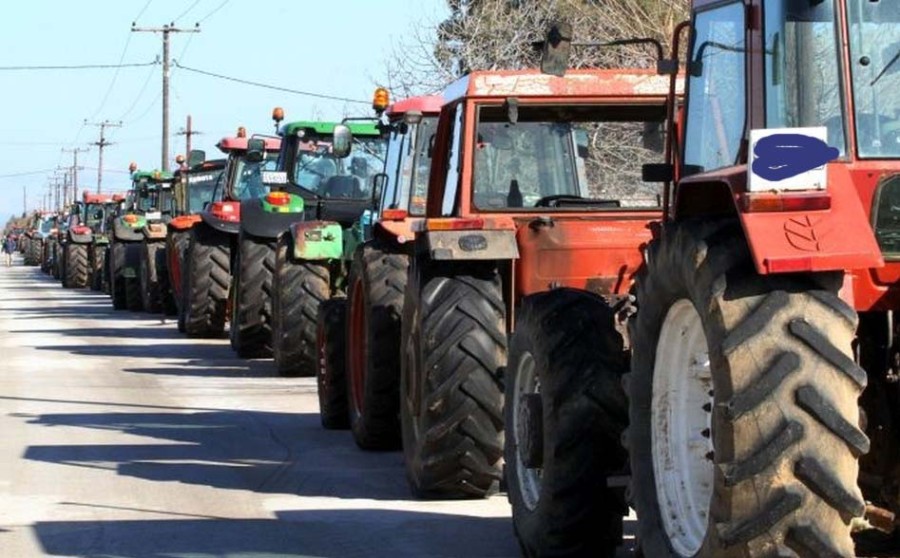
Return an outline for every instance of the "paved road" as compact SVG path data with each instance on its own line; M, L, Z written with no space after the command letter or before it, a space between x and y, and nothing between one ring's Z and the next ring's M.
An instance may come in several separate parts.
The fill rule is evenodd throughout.
M356 449L348 432L324 431L319 425L314 380L277 378L270 361L243 361L233 357L226 340L194 341L179 336L174 325L149 315L112 311L108 298L85 290L67 291L34 268L0 267L0 557L70 556L97 558L402 557L518 557L505 496L477 502L421 502L410 498L399 453L365 453Z

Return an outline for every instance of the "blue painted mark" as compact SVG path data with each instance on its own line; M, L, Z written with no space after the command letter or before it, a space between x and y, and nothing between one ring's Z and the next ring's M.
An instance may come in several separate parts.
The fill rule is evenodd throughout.
M775 182L793 177L821 166L839 157L839 150L829 146L823 141L817 138L800 134L774 134L758 140L753 151L756 157L752 164L752 172L767 180Z

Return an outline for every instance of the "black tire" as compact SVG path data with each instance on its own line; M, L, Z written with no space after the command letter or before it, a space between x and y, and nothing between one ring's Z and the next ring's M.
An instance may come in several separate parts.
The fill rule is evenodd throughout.
M41 242L41 252L40 267L42 272L49 274L51 269L51 252L50 243L49 239Z
M354 438L360 448L374 450L400 449L401 437L399 418L400 406L400 356L401 322L409 259L406 255L391 252L389 247L377 241L358 246L354 253L349 278L347 333L347 371L349 404Z
M569 289L559 289L527 297L517 315L517 326L510 340L509 364L505 376L505 468L508 497L513 509L513 524L525 557L613 556L622 539L622 520L627 511L622 490L608 488L607 478L625 473L628 458L619 441L627 423L627 405L620 381L629 366L621 335L615 328L615 314L606 302L595 294Z
M320 409L320 418L322 426L326 429L349 429L350 423L347 395L347 386L345 360L345 343L344 332L347 306L345 297L336 297L322 302L318 309L316 339L318 353L317 366L317 390Z
M316 376L318 356L316 342L317 322L320 304L329 299L331 294L329 267L323 262L295 260L292 255L292 242L290 234L286 233L277 241L272 286L272 348L277 371L282 376Z
M128 305L127 300L126 278L124 277L123 270L125 266L126 258L126 247L123 243L117 242L112 242L109 247L108 267L109 275L109 287L114 309L119 310L127 309Z
M242 231L240 234L238 251L235 262L235 272L234 301L232 309L231 337L233 348L241 358L272 358L272 282L275 260L276 240L254 237Z
M64 248L62 244L58 242L54 242L51 247L53 256L52 255L51 274L54 279L60 280L63 276L64 256Z
M88 284L88 246L85 244L79 244L70 242L65 245L66 256L65 257L66 264L65 269L65 275L63 279L63 284L64 288L85 288Z
M190 230L170 230L166 240L166 248L165 252L167 273L166 276L167 286L171 297L169 303L175 305L175 310L180 317L181 314L183 281L182 276L184 268L185 255L190 239Z
M105 267L104 257L105 251L102 246L93 244L88 248L89 254L88 258L89 262L89 285L92 291L101 291L103 287L103 275Z
M402 340L405 344L401 372L401 427L407 476L414 494L424 498L480 498L489 496L498 490L502 474L503 432L503 392L501 378L507 355L506 313L500 276L493 266L468 264L454 267L437 266L423 273L411 270L404 308Z
M142 305L144 311L151 313L160 313L162 310L162 296L160 282L160 275L157 265L158 261L157 254L162 246L161 242L145 241L141 243L140 258L140 271L139 273Z
M865 504L857 484L858 457L868 451L869 441L859 427L858 398L866 383L866 373L854 363L851 348L857 322L856 313L836 296L841 274L759 276L755 270L739 224L731 221L712 223L684 223L667 227L661 241L651 244L646 271L638 278L638 315L632 322L633 367L625 382L630 398L630 426L623 437L630 454L634 503L638 516L638 538L645 556L661 557L678 556L665 527L674 511L659 512L651 431L653 417L669 408L664 399L654 400L654 371L658 346L673 331L670 347L679 347L689 330L671 329L667 316L693 311L706 342L712 386L703 409L710 413L711 434L704 434L713 450L706 454L714 480L711 489L711 509L697 536L697 557L790 556L800 558L854 556L850 521L863 513ZM669 357L663 365L670 378L684 371ZM660 416L670 432L677 428Z
M182 310L180 320L184 325L184 332L190 337L220 337L224 331L231 278L230 269L230 243L228 237L207 226L199 224L191 230L184 258L184 266L182 276Z
M135 242L130 242L125 244L125 266L137 272L137 277L125 277L123 281L125 290L125 297L127 309L131 311L139 311L143 310L143 295L140 276L141 259L143 251L143 243Z
M40 265L43 251L42 248L42 240L34 238L29 242L28 249L28 256L26 264L32 266Z
M102 291L107 294L111 295L112 291L111 284L110 263L111 257L110 255L111 251L108 244L106 247L100 250L103 256L101 285L102 283Z
M156 263L156 270L159 287L159 301L163 314L167 316L176 316L178 312L175 300L175 295L171 287L170 278L168 267L168 260L167 247L165 243L160 243L155 255Z

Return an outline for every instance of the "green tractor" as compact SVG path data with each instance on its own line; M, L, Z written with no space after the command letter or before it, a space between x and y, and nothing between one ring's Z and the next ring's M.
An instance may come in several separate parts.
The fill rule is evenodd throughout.
M175 201L174 187L176 179L172 173L159 171L147 172L139 171L134 174L134 187L137 197L144 205L145 223L141 230L143 236L139 256L139 279L142 309L152 313L163 313L174 316L177 312L174 295L170 287L166 254L167 226L173 216Z
M110 230L118 208L125 200L125 196L121 194L114 194L104 201L102 207L103 217L99 226L94 231L91 242L88 248L88 285L91 290L109 292L108 276L108 270L106 266L106 254L109 244Z
M316 347L317 318L320 303L347 292L347 276L356 248L363 240L365 224L360 218L372 205L375 177L382 174L387 146L385 129L377 119L344 123L298 122L284 126L280 170L286 174L287 181L298 194L303 210L302 219L296 219L270 239L275 242L273 274L271 289L271 342L278 373L284 376L312 376L316 374L318 358ZM242 224L250 221L245 215ZM248 231L258 238L258 232Z
M25 265L30 266L35 266L42 265L43 248L44 242L50 231L53 225L51 218L52 214L48 212L36 212L32 214L30 222L22 238L25 238L24 254Z

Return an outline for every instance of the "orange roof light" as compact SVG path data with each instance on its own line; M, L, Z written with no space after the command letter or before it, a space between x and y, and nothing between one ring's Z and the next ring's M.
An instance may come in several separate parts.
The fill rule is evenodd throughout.
M128 167L130 172L133 173L138 169L138 166L136 162L132 161L129 165L129 167Z
M282 107L275 107L272 112L272 118L277 124L284 119L284 111Z
M179 165L183 165L185 162L185 158L183 154L178 154L175 159L175 162Z
M123 220L127 223L136 223L138 219L136 215L132 214L128 214L123 217Z
M378 87L374 93L372 106L375 111L380 113L384 111L389 105L390 97L389 92L386 88L382 87Z
M266 200L269 204L273 205L282 206L290 204L290 194L286 192L278 191L268 193L266 196Z
M237 130L237 137L240 138L245 138L247 135L246 128L242 126L239 126Z

